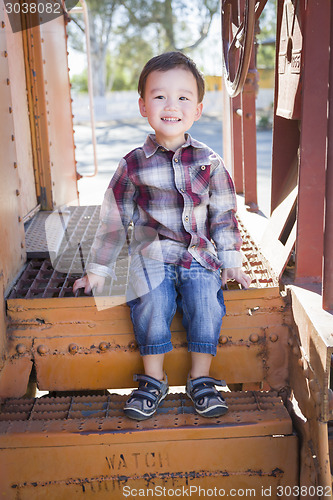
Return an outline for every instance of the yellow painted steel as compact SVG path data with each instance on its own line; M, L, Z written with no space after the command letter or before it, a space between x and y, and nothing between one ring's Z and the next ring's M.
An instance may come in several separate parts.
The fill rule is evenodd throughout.
M275 396L257 394L247 397L245 393L228 393L227 398L230 402L230 412L221 419L205 419L196 415L187 398L186 412L176 412L173 404L179 395L169 395L162 406L167 406L168 412L162 412L148 421L139 423L122 416L121 409L126 397L110 396L110 408L119 408L114 417L93 417L93 407L88 398L69 403L67 398L59 398L48 406L48 397L39 405L47 410L44 416L35 412L33 417L25 422L0 423L2 449L0 453L0 466L3 474L0 484L5 499L46 498L56 499L75 498L124 498L125 493L140 489L147 496L147 489L156 487L177 490L192 486L192 498L199 498L194 489L224 489L227 497L232 490L252 489L252 496L260 499L263 489L271 492L270 498L277 498L278 486L296 487L298 480L298 439L293 435L291 420L281 401ZM66 408L66 404L74 408L75 404L91 413L91 418L67 419L52 420L51 407ZM248 401L254 396L258 403L253 406Z
M25 381L27 385L29 363L33 360L36 368L38 385L41 390L82 390L133 387L133 373L142 371L142 362L134 337L129 311L124 297L100 297L96 299L88 297L44 299L7 299L10 337L10 347L8 359L8 369L15 373L20 362L26 366ZM212 375L224 379L229 383L260 383L267 381L274 389L280 389L287 383L288 371L285 350L289 336L289 330L285 325L289 311L288 303L280 296L278 287L261 290L255 289L225 292L227 314L223 322L217 355L212 364ZM181 317L178 313L171 324L173 350L165 357L165 366L171 385L181 385L185 383L190 366L190 358L187 352L186 335L182 325ZM20 393L6 392L0 376L0 390L5 391L6 396L22 396L25 391L23 383Z

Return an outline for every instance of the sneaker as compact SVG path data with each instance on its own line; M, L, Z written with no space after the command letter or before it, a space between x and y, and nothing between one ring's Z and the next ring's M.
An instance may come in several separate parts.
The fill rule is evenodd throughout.
M217 417L223 415L229 410L226 402L219 391L215 387L215 385L222 386L226 386L225 381L215 379L211 377L198 377L200 378L192 379L188 378L186 388L186 392L190 399L193 401L196 412L203 417Z
M156 411L159 405L167 395L169 389L167 377L165 374L165 381L160 381L147 375L134 375L134 380L139 382L139 388L134 390L125 404L124 409L124 413L130 418L141 421L150 418Z

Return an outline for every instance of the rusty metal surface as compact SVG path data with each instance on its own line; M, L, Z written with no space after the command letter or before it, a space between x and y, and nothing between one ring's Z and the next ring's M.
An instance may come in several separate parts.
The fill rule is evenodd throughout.
M104 308L97 309L94 297L71 297L44 299L7 299L7 307L9 324L8 335L10 342L7 359L8 365L33 359L37 370L37 378L40 389L51 390L72 390L132 387L132 374L143 370L142 363L134 337L129 310L122 296L102 297ZM287 383L288 375L285 352L289 334L286 324L290 323L288 304L274 287L258 289L225 291L227 313L224 319L217 354L212 363L212 375L218 378L224 378L230 383L260 383L265 380L278 390ZM184 385L190 366L190 356L187 352L186 334L183 328L181 314L177 313L171 324L173 351L166 355L165 368L172 385Z
M206 429L213 428L218 424L226 426L235 426L235 430L228 429L229 435L244 435L240 427L250 426L245 435L261 435L271 434L273 425L275 433L288 434L292 432L291 421L281 399L276 392L250 392L229 392L223 393L229 407L229 411L225 416L218 418L206 419L196 414L191 400L183 393L169 394L159 408L154 418L140 422L134 421L124 416L123 407L128 396L115 394L86 396L45 397L30 399L6 399L1 403L0 422L0 434L18 432L21 426L21 433L28 429L33 421L48 421L40 423L40 427L47 425L50 432L59 430L59 420L63 425L66 420L69 430L79 426L86 431L95 430L97 424L101 430L111 430L120 433L126 430L137 431L143 429L159 429L192 425Z
M5 290L14 278L25 261L24 234L22 204L20 198L24 189L18 170L22 167L19 163L19 139L16 135L15 123L19 120L19 116L14 116L21 111L15 104L16 98L15 92L18 88L17 76L13 71L13 64L8 62L10 57L12 62L17 57L17 65L21 66L20 54L9 53L9 47L12 47L9 20L5 14L5 10L1 5L0 12L0 72L1 76L0 91L0 148L1 152L0 173L1 180L0 187L0 211L1 215L0 234L0 239L2 243L0 250L0 273L3 273L3 285Z
M98 498L123 498L124 485L143 490L158 485L174 488L182 486L199 485L203 488L217 487L226 489L239 487L268 488L283 484L291 486L297 483L297 438L292 435L292 425L288 414L279 397L273 392L231 392L225 394L230 408L228 413L222 418L205 419L195 414L192 404L183 393L169 394L154 418L141 422L133 421L123 416L122 409L126 396L115 395L80 397L44 397L37 400L6 400L2 406L0 429L2 447L0 454L0 466L4 473L0 480L1 491L10 499L19 497L24 500L38 493L38 498L58 499L63 498L95 498L94 494L99 493Z
M74 281L83 274L86 266L89 261L91 245L99 223L99 206L88 206L86 207L67 207L65 213L71 214L66 227L61 227L61 222L58 222L59 236L63 239L54 242L54 251L51 253L56 255L52 260L34 259L29 261L22 275L9 294L8 299L26 298L44 298L73 296L71 291ZM246 230L245 226L239 220L239 226L242 234L243 242L242 250L244 259L243 266L246 273L250 275L252 280L251 287L256 288L278 287L278 281L269 264L260 253L253 239ZM27 254L34 255L39 252L44 255L51 252L47 245L45 222L49 214L39 216L41 221L32 222L27 231ZM117 280L107 279L102 295L109 296L125 295L128 273L127 243L118 257L116 268ZM228 289L240 289L239 285L229 281ZM76 296L83 296L83 290L76 292ZM52 225L48 232L53 234ZM57 212L54 217L58 217Z
M99 207L69 207L71 213L54 267L49 259L31 259L7 299L7 310L9 322L8 335L9 342L6 377L0 377L0 395L23 395L24 380L18 393L16 385L9 394L5 381L15 373L19 373L16 366L28 366L33 361L36 368L38 385L41 390L74 390L131 387L133 372L142 370L142 363L134 337L125 295L128 269L126 245L122 251L116 267L117 281L108 280L101 297L85 296L82 290L75 298L71 289L75 279L82 275L84 266L88 260L92 241L99 222ZM280 297L278 283L268 264L259 253L255 243L240 220L240 226L243 236L244 270L252 277L252 284L249 290L241 290L236 282L228 282L229 290L224 292L227 314L224 319L217 355L212 364L212 374L217 377L225 378L231 383L245 383L260 384L265 380L277 390L285 385L286 371L283 350L288 338L288 330L285 325L288 304ZM182 324L181 315L177 313L171 325L173 351L166 356L165 365L172 384L177 385L185 382L190 365L190 358L187 352L186 335ZM269 359L274 369L269 371ZM28 371L23 378L27 384Z
M327 143L327 108L329 81L330 30L331 16L331 2L327 0L322 1L319 10L316 0L311 0L306 3L306 37L304 43L304 70L302 76L303 84L299 171L299 184L297 220L297 236L296 249L295 280L299 282L321 282L322 278L323 244L323 236L325 201L325 186ZM319 40L317 35L319 31L321 35Z
M60 207L65 204L78 204L78 199L73 124L69 76L67 50L67 36L64 16L58 16L50 22L40 24L42 67L46 107L50 162L49 168L52 180L52 187L53 207ZM44 14L40 14L41 20Z
M327 150L326 188L325 210L324 223L324 252L322 293L323 297L323 308L328 311L333 311L333 260L331 256L333 255L333 233L332 229L333 225L333 141L333 94L332 85L329 86L329 97ZM329 81L333 82L333 57L331 51L330 56L330 66ZM333 27L331 24L330 42L333 47Z
M10 86L12 95L12 99L8 102L8 109L11 108L14 125L15 146L17 157L17 171L19 179L19 188L20 193L18 198L20 205L20 214L22 219L37 206L36 188L35 183L32 153L31 136L28 107L25 72L25 63L22 37L20 33L12 33L9 21L5 27L7 39L7 55L10 77ZM4 153L5 147L1 148ZM6 121L8 125L9 116Z

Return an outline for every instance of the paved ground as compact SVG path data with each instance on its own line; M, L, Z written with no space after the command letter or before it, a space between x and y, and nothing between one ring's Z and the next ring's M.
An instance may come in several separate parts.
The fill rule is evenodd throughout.
M92 178L87 177L79 180L80 201L81 205L98 204L102 202L104 192L116 168L121 157L139 145L142 145L147 134L151 129L144 119L125 121L116 121L108 123L99 123L96 129L99 172L97 176ZM267 216L269 215L270 197L271 148L272 131L258 131L257 139L258 173L258 200L260 210ZM221 120L217 117L204 116L192 126L191 133L195 138L207 144L223 157L222 144L222 129ZM75 125L76 158L78 162L78 172L83 175L93 172L93 155L91 143L91 129L86 125Z

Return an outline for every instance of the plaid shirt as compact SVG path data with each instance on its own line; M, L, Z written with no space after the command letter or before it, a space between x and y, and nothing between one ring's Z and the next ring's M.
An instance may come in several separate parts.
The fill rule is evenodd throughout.
M156 142L155 135L151 134L147 138L143 146L133 150L122 159L107 189L101 209L101 220L92 248L92 258L87 270L103 276L113 274L113 265L125 241L128 228L132 221L134 229L129 252L140 253L148 257L189 268L193 257L205 268L213 270L220 268L240 267L242 263L240 248L242 242L235 217L236 203L233 183L220 157L205 145L193 139L187 133L185 143L174 152L165 149Z

